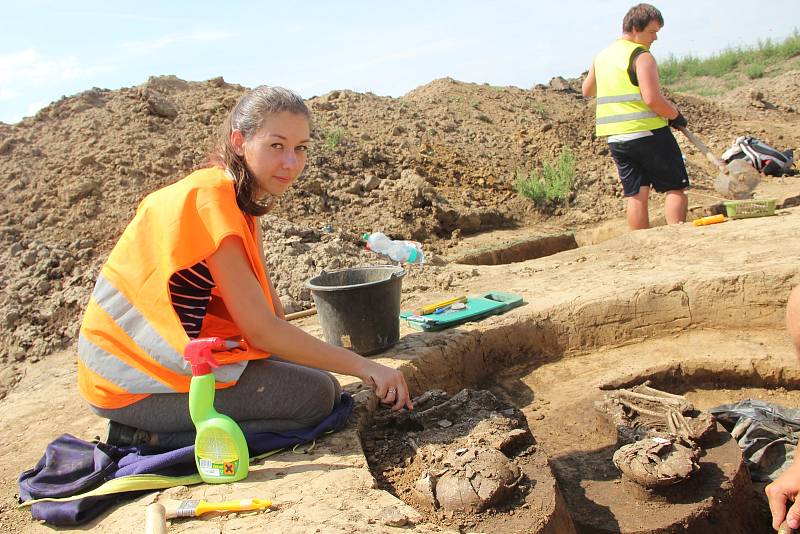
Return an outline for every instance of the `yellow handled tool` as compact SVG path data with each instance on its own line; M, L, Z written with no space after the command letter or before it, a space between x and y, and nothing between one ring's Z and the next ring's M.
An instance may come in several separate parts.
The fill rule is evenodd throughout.
M145 529L145 534L167 534L167 526L165 514L165 507L158 503L152 503L146 508Z
M709 216L699 218L694 220L693 223L694 226L702 226L720 223L724 222L727 220L725 216L721 214Z
M460 296L455 298L440 302L434 304L426 305L420 308L414 310L414 315L418 316L430 314L434 313L438 309L460 302L467 303L467 296Z
M272 504L271 500L259 499L243 499L221 502L208 502L204 500L186 500L180 501L174 500L168 501L164 504L167 518L184 517L196 517L211 512L224 512L228 511L235 512L261 510L269 508Z

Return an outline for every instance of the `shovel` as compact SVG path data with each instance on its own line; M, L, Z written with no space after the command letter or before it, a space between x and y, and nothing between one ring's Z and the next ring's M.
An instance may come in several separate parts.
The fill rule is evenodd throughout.
M727 198L738 199L748 199L752 197L752 192L759 185L761 178L760 173L743 159L736 159L727 164L714 155L704 143L685 127L678 128L697 149L712 163L719 169L720 173L714 181L716 191Z

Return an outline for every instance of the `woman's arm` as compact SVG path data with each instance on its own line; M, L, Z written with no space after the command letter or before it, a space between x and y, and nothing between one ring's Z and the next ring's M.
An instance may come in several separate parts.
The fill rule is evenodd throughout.
M667 119L673 119L677 117L679 112L675 106L664 97L661 91L657 66L652 54L646 52L638 55L635 61L635 68L638 81L643 100L655 113Z
M328 344L294 326L272 313L257 279L252 271L241 238L230 236L223 240L218 250L208 258L207 263L233 321L241 330L248 344L260 350L278 355L282 358L302 365L357 377L367 384L375 387L376 394L382 402L393 405L393 409L398 410L404 407L413 408L406 383L402 373L372 361L343 348Z
M281 319L285 319L285 311L269 275L269 273L265 257L263 238L263 234L258 220L256 219L255 223L256 229L256 238L261 262L265 272L271 298L276 315Z

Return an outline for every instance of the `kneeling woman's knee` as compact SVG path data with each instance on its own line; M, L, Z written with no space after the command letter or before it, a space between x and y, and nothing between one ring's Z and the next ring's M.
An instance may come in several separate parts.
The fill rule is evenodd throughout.
M310 424L317 424L326 418L333 410L339 399L341 392L341 388L337 380L327 372L319 371L313 379L313 384L309 384L307 389L308 401L306 405L308 408L304 418Z

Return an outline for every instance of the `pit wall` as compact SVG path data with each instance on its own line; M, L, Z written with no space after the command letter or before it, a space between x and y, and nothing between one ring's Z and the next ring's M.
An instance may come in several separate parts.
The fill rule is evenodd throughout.
M705 278L683 279L651 286L613 291L581 297L566 294L563 301L548 307L531 302L502 316L434 334L428 333L406 336L392 352L406 361L401 367L415 395L432 387L451 391L480 383L502 369L517 365L536 365L564 358L580 356L597 349L621 346L694 328L732 330L774 329L784 335L786 301L791 288L800 283L800 264L790 267ZM800 383L800 374L788 369L779 381L784 385ZM752 370L744 369L743 373L752 375Z

